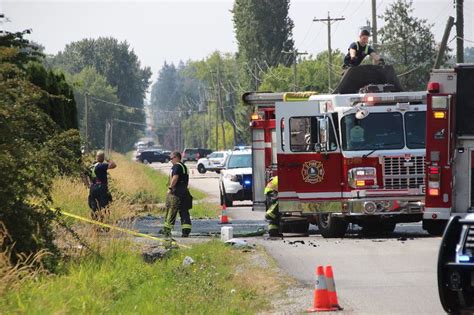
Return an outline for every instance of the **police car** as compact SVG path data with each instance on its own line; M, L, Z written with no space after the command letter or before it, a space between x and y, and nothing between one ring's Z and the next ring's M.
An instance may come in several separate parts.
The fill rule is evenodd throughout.
M230 154L230 151L216 151L203 158L199 159L196 166L199 173L203 174L207 171L216 171L218 174L225 166L226 157Z
M221 203L229 207L233 205L233 201L238 200L252 200L252 154L250 149L243 149L241 150L235 150L230 153L226 160L225 168L220 173L219 183Z

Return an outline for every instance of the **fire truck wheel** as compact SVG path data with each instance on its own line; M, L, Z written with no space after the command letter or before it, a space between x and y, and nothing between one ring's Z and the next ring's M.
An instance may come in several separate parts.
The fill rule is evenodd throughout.
M198 172L202 174L206 173L206 168L201 164L200 163L197 167Z
M320 214L318 220L318 228L321 234L325 238L337 238L344 237L348 227L348 223L345 219L332 216L329 214Z

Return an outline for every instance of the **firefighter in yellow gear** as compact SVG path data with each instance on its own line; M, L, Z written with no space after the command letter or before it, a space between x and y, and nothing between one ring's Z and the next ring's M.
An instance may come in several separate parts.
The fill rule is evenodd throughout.
M269 221L268 229L270 237L280 237L283 235L279 232L279 228L281 216L278 205L278 176L274 176L267 184L264 190L264 193L266 197L266 206L267 210L265 215L265 219Z

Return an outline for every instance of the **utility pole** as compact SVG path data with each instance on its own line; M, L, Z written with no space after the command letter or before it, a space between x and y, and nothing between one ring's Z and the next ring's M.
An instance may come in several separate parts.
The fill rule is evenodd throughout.
M449 35L452 27L454 24L454 18L451 16L449 16L445 29L444 33L437 55L433 68L438 70L444 57L445 52Z
M215 150L218 151L218 129L219 111L218 90L218 87L215 87L215 96L216 102L215 100L216 105L215 118L216 125L215 126ZM211 71L211 75L212 81L214 81L213 76L216 73L213 71Z
M463 0L456 0L456 33L457 41L456 59L457 63L463 63L464 61L464 47L463 43L464 39L464 34L463 29L464 25L463 12Z
M313 21L316 22L326 22L328 27L328 86L330 92L333 89L331 88L332 82L331 84L332 78L332 61L331 40L331 23L334 21L338 21L345 20L345 18L344 17L336 18L332 18L330 17L330 13L328 10L328 17L325 19L318 19L314 18Z
M282 53L287 54L291 54L293 57L293 63L294 81L294 87L293 89L295 92L298 91L297 73L297 59L298 55L305 55L309 54L307 52L303 52L301 53L296 50L298 49L295 49L291 51L282 51Z
M89 104L88 106L89 100L89 95L87 91L85 94L85 114L84 118L85 126L85 138L84 149L85 153L87 153L89 152L88 137L88 110Z
M227 148L226 147L225 130L225 120L224 109L222 104L221 89L221 80L219 67L218 66L217 73L217 77L218 91L217 89L218 95L217 94L218 99L218 103L221 111L221 125L223 140L223 149Z
M372 0L372 35L373 45L376 50L377 46L377 42L378 44L377 37L377 27L376 4L376 0Z

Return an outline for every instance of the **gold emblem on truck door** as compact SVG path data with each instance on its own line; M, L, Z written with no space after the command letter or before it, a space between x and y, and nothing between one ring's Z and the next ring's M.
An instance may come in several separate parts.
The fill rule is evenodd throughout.
M304 182L309 182L307 183L315 184L321 182L324 178L324 169L323 164L319 161L311 160L313 161L304 162L301 172L303 179Z

